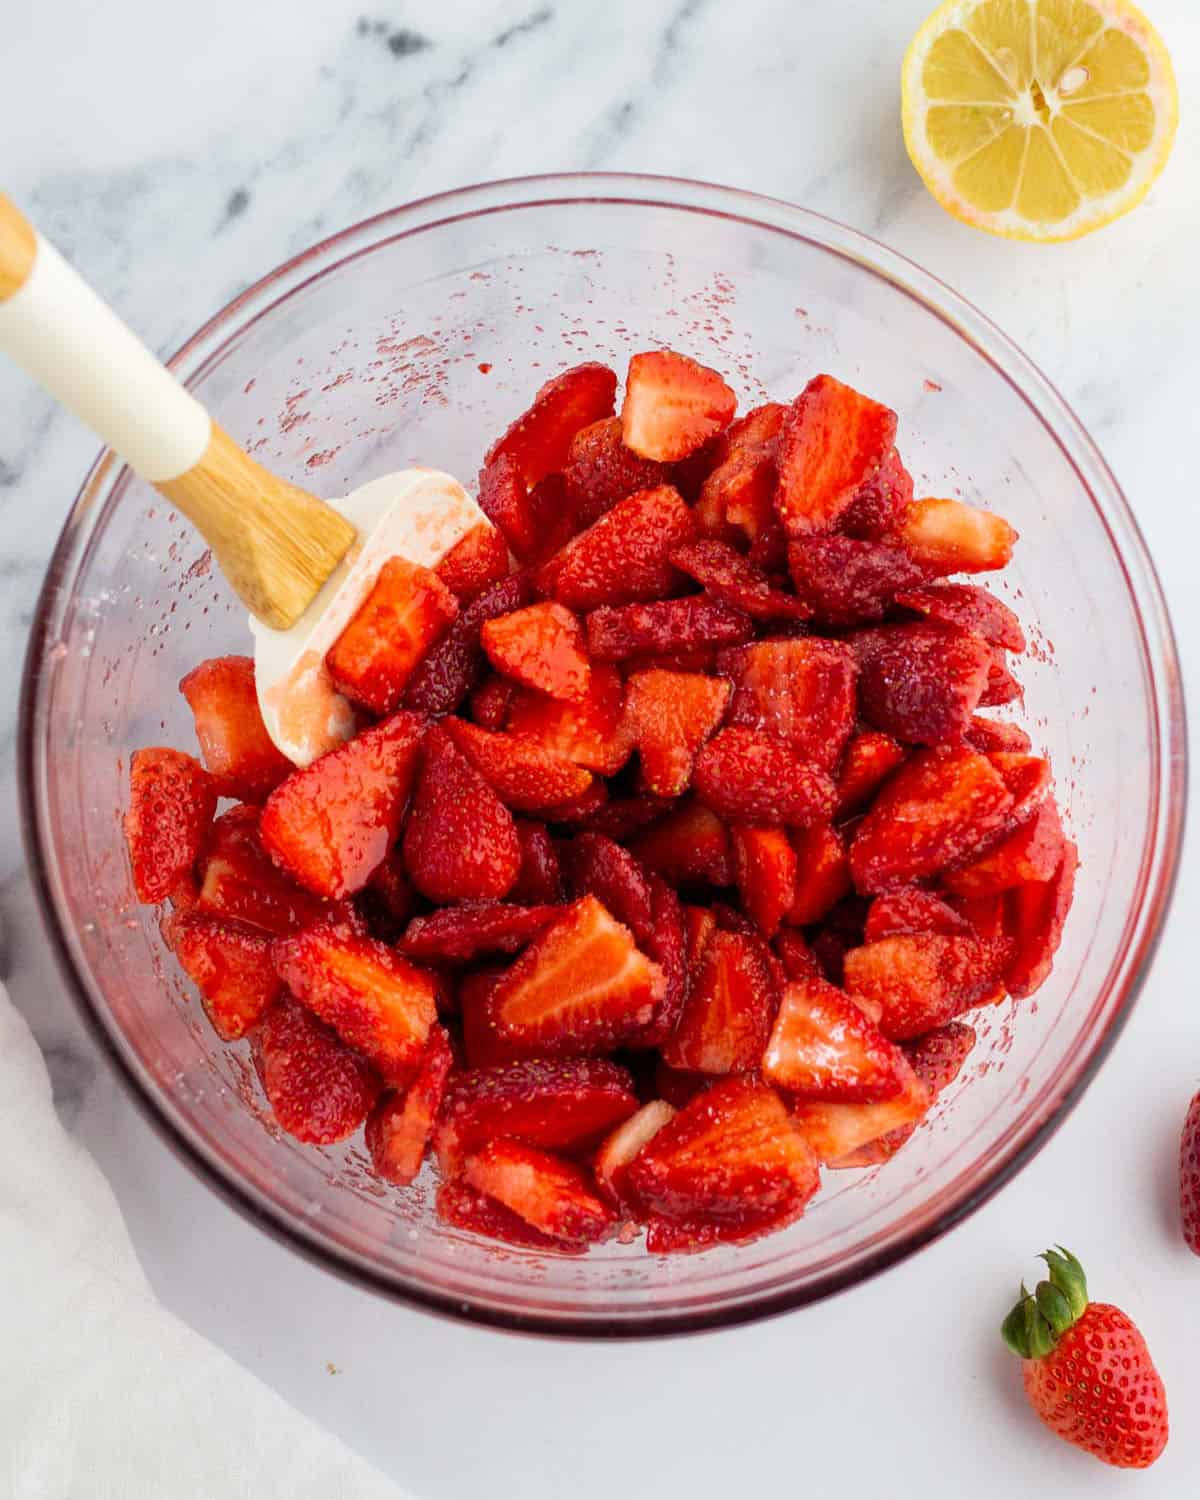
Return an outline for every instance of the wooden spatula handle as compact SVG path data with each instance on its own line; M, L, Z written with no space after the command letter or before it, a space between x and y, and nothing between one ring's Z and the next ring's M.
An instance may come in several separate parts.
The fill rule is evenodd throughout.
M271 474L242 451L211 419L205 409L152 355L6 197L0 194L0 346L190 519L211 546L224 574L254 615L273 628L286 628L296 622L357 535L348 521L318 499Z

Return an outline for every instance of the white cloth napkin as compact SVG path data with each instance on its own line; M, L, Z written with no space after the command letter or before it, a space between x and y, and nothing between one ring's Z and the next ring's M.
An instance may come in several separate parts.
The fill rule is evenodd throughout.
M25 1022L0 984L0 1496L13 1500L403 1500L398 1489L157 1303L133 1251L115 1197L90 1155L64 1131L54 1111L47 1068Z

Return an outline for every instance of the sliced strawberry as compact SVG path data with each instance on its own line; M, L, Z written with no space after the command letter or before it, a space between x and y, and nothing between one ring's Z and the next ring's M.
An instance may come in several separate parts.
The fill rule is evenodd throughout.
M896 603L928 618L955 625L979 635L992 646L1020 653L1026 650L1026 640L1018 618L1011 608L980 586L965 584L938 584L909 590L896 596Z
M733 883L732 857L729 835L724 824L711 810L698 803L684 799L673 811L636 839L631 847L638 858L668 881L677 885L706 884L725 886Z
M525 561L529 567L535 568L544 563L565 546L580 527L567 494L564 480L560 473L548 473L530 490L529 501L536 542Z
M947 904L968 924L968 928L980 939L1011 942L1011 936L1009 932L1006 893L999 892L976 897L946 896Z
M697 798L723 819L773 826L781 824L805 827L833 816L834 786L828 775L771 735L740 727L722 730L701 749L696 762L694 782Z
M478 504L515 556L523 563L537 552L540 539L534 506L519 464L511 454L502 453L488 459L478 476Z
M593 1168L598 1187L613 1208L637 1218L641 1211L628 1187L628 1167L641 1150L676 1114L676 1108L663 1099L655 1099L645 1105L606 1138L596 1153Z
M441 1182L435 1200L435 1214L439 1221L454 1228L512 1245L545 1253L575 1254L582 1253L584 1247L567 1244L541 1232L500 1203L459 1180Z
M877 898L871 903L864 929L864 940L868 945L890 937L908 934L931 934L951 937L972 934L971 924L942 899L930 892L910 887Z
M362 889L394 844L408 800L426 723L418 714L400 711L292 775L269 796L260 821L261 842L276 863L305 888L325 898L336 899Z
M775 527L774 497L777 481L775 444L738 449L730 453L703 481L695 509L701 536L712 540L744 546L752 545Z
M896 534L911 556L933 575L940 576L961 572L972 573L1003 568L1010 561L1018 533L1002 518L953 499L928 498L915 501L904 513Z
M842 1165L844 1158L887 1133L919 1123L933 1103L933 1091L915 1072L905 1058L900 1065L901 1091L883 1102L862 1104L806 1100L797 1104L791 1112L794 1125L822 1164Z
M490 1016L489 999L492 990L504 973L504 968L488 966L463 975L458 988L458 999L461 1017L463 1053L467 1067L471 1069L489 1069L524 1060L536 1055L528 1048L500 1037Z
M1049 761L1045 758L1019 753L999 751L990 753L988 758L1003 780L1013 798L1013 804L1010 814L1010 824L1017 824L1030 818L1048 799L1052 785L1052 773Z
M697 1253L722 1244L744 1245L787 1226L798 1216L794 1205L777 1211L760 1214L748 1213L736 1223L695 1218L688 1220L674 1220L652 1214L647 1222L645 1245L648 1254L655 1255Z
M469 694L468 707L471 720L482 728L494 731L501 731L505 726L516 690L515 685L507 679L493 674L487 678Z
M790 745L797 753L824 769L833 769L854 726L856 665L852 653L843 643L807 638L787 640L767 640L723 652L717 661L720 671L734 682L734 692L727 717L729 724L767 732Z
M1017 680L1009 669L1003 652L998 648L993 647L986 685L979 701L979 706L984 707L1002 706L1023 698L1023 690Z
M1076 845L1068 840L1059 869L1051 879L1043 883L1031 883L1009 892L1006 898L1008 927L1015 941L1015 954L1005 973L1005 986L1014 998L1024 998L1036 991L1050 974L1054 958L1061 941L1062 930L1073 899L1075 879L1079 861Z
M902 764L906 757L907 751L890 736L878 731L867 730L856 733L847 746L838 779L836 812L839 819L856 811L872 798L890 774Z
M462 611L443 637L424 658L411 677L405 689L403 701L406 708L432 716L453 712L481 680L486 669L486 660L481 643L482 626L486 621L513 612L529 601L528 583L521 575L512 575L487 589Z
M535 573L537 586L567 608L586 610L601 606L664 598L676 589L682 577L669 558L674 548L695 538L697 528L691 512L673 486L663 485L627 496L571 541Z
M320 924L288 938L276 939L271 957L278 974L294 995L349 1044L372 1060L389 1083L407 1083L421 1060L436 1013L437 984L433 975L405 960L385 945L368 938L349 936L333 927Z
M965 748L920 751L895 773L855 832L850 849L851 870L858 891L869 894L882 893L935 874L953 864L965 862L1006 826L1013 807L1013 797L989 759Z
M389 714L398 706L412 673L458 614L458 599L434 572L397 556L384 563L373 588L327 654L326 664L335 685L345 696L377 715Z
M492 732L451 717L443 722L457 746L502 801L513 810L529 811L575 801L586 793L592 784L593 774L531 736Z
M347 1138L362 1124L380 1093L381 1082L371 1065L301 1005L286 996L275 1003L262 1018L252 1035L252 1058L265 1094L280 1128L304 1143L326 1145Z
M641 1048L659 1047L672 1035L678 1026L688 991L689 971L683 906L673 888L654 872L647 876L650 893L652 927L644 949L663 971L665 982L663 994L648 1028L630 1041L630 1045Z
M589 526L621 500L640 491L657 487L667 482L670 476L664 465L638 456L623 444L621 419L614 417L595 422L577 432L573 438L562 472L568 500L581 527Z
M830 983L840 988L844 983L844 962L846 953L853 944L843 935L827 927L823 927L811 936L810 948L822 976ZM873 1003L864 1004L861 997L852 997L876 1021L882 1009Z
M662 1059L669 1067L712 1075L757 1071L769 1036L778 997L773 971L762 939L718 930L710 939L690 987L678 1028L662 1048Z
M689 456L731 423L736 407L736 395L717 372L675 351L665 350L635 354L630 360L621 415L623 442L640 457L660 462L676 462Z
M616 920L629 928L637 945L647 950L654 928L653 905L648 877L639 860L628 850L605 836L585 831L572 839L565 847L565 866L571 890L576 898L588 895L595 897Z
M557 916L559 909L551 905L525 907L499 902L479 902L444 908L429 915L413 918L397 945L405 955L417 962L435 964L464 964L483 954L516 954Z
M689 975L695 976L709 941L716 930L716 919L709 908L689 904L682 907L685 938L685 954Z
M791 837L796 857L796 873L790 901L784 919L794 926L808 926L820 921L840 901L849 894L852 886L849 862L843 836L828 824L822 823L805 830L794 832Z
M603 780L595 779L587 790L578 798L571 802L531 810L540 820L559 826L581 827L590 823L607 804L608 796L607 787Z
M685 598L594 609L587 616L588 650L595 661L622 661L631 658L712 650L751 639L754 627L748 616L726 604L699 595Z
M730 829L735 877L743 906L766 937L770 938L792 906L796 883L797 855L786 833L782 828L735 825Z
M136 894L141 902L152 903L164 900L192 870L200 854L217 803L217 786L210 774L192 757L169 747L135 750L130 761L130 801L123 822Z
M585 822L584 826L588 831L600 833L617 841L624 842L635 834L660 820L671 808L673 800L646 793L627 797L611 799Z
M513 735L528 736L580 766L606 776L615 774L632 754L633 741L624 717L624 691L619 672L612 666L593 665L587 696L570 703L553 700L527 690L517 690L509 714L508 729Z
M516 882L522 855L511 814L481 775L459 750L447 729L435 725L426 738L418 781L403 839L403 856L411 881L422 894L436 902L493 899L504 897Z
M413 913L417 900L416 894L408 878L398 851L393 851L374 871L363 894L369 907L379 908L397 931L401 929Z
M807 617L823 626L842 627L883 619L898 593L923 581L927 573L903 548L892 543L860 540L840 535L803 537L788 544L788 561L797 596Z
M724 542L717 540L701 540L676 548L670 556L675 566L702 585L711 596L728 604L757 620L809 618L811 612L801 600L772 586L765 572Z
M293 883L279 869L265 851L258 836L260 809L242 804L225 813L214 823L203 865L203 877L195 910L202 913L239 921L276 936L286 935L329 916L330 906Z
M820 977L822 972L816 957L803 937L796 931L785 928L774 939L773 948L783 967L787 981L797 982Z
M981 753L1004 752L1024 753L1031 749L1032 742L1030 736L1018 726L1001 721L992 721L979 716L974 716L964 738L967 745Z
M775 504L789 539L831 530L862 490L878 473L894 445L897 422L895 413L826 374L813 378L792 404L783 426L778 457L779 481Z
M205 1012L217 1035L226 1041L238 1040L252 1028L281 993L282 985L269 962L270 937L195 911L173 914L167 930L168 941L180 964L199 989Z
M670 798L681 796L689 784L697 751L719 725L732 692L727 680L696 674L652 670L636 672L627 681L626 717L638 749L644 781L651 793Z
M489 1011L500 1037L538 1048L544 1055L609 1050L648 1025L665 993L666 981L662 969L636 947L631 931L613 918L596 898L588 894L568 908L525 951L491 993Z
M514 821L521 852L521 862L517 880L510 894L512 901L532 906L557 903L562 898L562 884L559 855L555 844L544 823L518 817Z
M1033 883L1050 881L1062 863L1066 841L1056 803L1050 801L1045 803L1012 834L978 860L943 877L945 886L955 894L971 897L984 896Z
M516 1141L496 1138L468 1159L464 1172L467 1184L509 1209L534 1228L554 1239L576 1244L590 1244L604 1239L615 1226L615 1214L597 1194L591 1177L577 1165Z
M926 621L862 631L853 640L860 664L859 703L863 717L875 727L907 743L933 745L962 740L985 689L992 661L992 650L982 638L952 625Z
M971 936L944 936L922 933L886 938L849 951L845 959L845 989L882 1005L880 1031L893 1040L911 1039L946 1023L992 994L1005 966L1006 945L985 943Z
M404 1092L384 1095L365 1122L365 1140L376 1174L390 1182L402 1186L410 1185L419 1174L453 1063L453 1055L447 1032L437 1025L432 1030L417 1076Z
M452 1076L435 1126L434 1147L444 1175L457 1175L466 1158L492 1139L503 1136L550 1149L572 1152L588 1147L640 1108L630 1073L605 1059L524 1061Z
M903 1055L898 1047L886 1039L850 997L817 976L790 983L784 988L780 1006L762 1061L763 1077L775 1086L806 1099L874 1104L896 1096L904 1087Z
M716 471L728 459L736 454L760 451L774 452L789 409L785 403L768 402L755 407L731 423L721 434L706 445L705 456L697 454L687 460L683 468L700 462L702 469L692 487L698 491L705 478Z
M533 487L545 474L560 470L566 460L572 439L580 429L613 414L615 406L616 376L610 369L596 362L586 362L570 369L546 382L538 391L530 408L515 420L486 454L486 463L490 465L502 457L513 459L526 486Z
M590 679L590 666L584 644L583 631L577 618L560 604L545 601L485 622L481 634L483 647L495 669L520 684L559 699L577 700L587 695Z
M181 680L179 687L192 712L204 762L216 785L219 795L249 802L260 802L294 767L269 738L259 707L252 658L245 656L228 656L204 661Z
M846 535L863 540L880 540L886 538L900 524L904 512L913 499L914 487L911 475L904 466L894 446L888 452L875 474L861 485L839 518L838 529Z
M504 579L510 572L509 550L503 535L495 526L486 522L480 522L463 536L439 561L435 570L438 577L464 606L492 585Z

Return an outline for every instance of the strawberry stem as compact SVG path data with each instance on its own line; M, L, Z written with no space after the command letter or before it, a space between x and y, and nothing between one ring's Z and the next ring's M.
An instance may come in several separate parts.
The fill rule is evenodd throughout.
M1041 1254L1048 1268L1048 1278L1039 1282L1032 1295L1022 1282L1018 1300L1002 1324L1001 1335L1012 1353L1025 1360L1040 1359L1051 1352L1061 1336L1071 1328L1088 1306L1086 1278L1081 1265L1073 1254L1061 1246Z

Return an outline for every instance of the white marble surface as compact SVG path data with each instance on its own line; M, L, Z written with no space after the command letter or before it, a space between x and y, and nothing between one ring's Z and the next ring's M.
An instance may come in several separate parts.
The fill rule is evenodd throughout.
M258 4L8 0L0 86L4 184L149 341L166 352L249 280L318 236L408 198L486 178L569 167L645 170L708 178L787 197L882 237L969 295L1031 353L1079 410L1127 488L1162 573L1193 689L1200 632L1195 461L1200 318L1193 272L1200 197L1195 101L1200 83L1200 12L1193 0L1147 0L1176 58L1185 116L1172 165L1138 213L1078 245L1040 249L989 240L948 220L924 193L905 159L898 126L898 59L928 0L863 0L819 7L808 0L506 0L502 3ZM1061 1238L1087 1254L1094 1284L1136 1311L1160 1360L1176 1421L1167 1458L1138 1482L1140 1495L1190 1494L1200 1467L1200 1266L1180 1247L1171 1222L1173 1135L1200 1073L1200 1011L1153 999L1196 989L1199 864L1189 859L1147 995L1101 1076L1049 1148L981 1213L912 1262L834 1302L754 1328L657 1346L570 1347L451 1326L348 1289L279 1250L195 1183L143 1125L83 1036L52 971L22 869L13 791L16 672L43 567L94 443L7 368L0 369L0 653L11 663L0 684L0 893L13 991L48 1052L61 1108L110 1173L154 1287L180 1314L423 1497L684 1494L713 1497L779 1484L812 1495L1113 1495L1128 1482L1045 1438L1022 1410L1013 1368L992 1334L1017 1274L1044 1240Z

